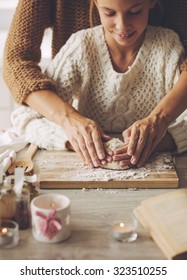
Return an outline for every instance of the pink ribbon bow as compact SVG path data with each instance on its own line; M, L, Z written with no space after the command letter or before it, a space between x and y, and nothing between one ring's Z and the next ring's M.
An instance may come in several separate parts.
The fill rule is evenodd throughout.
M56 210L53 208L48 215L45 215L41 212L40 211L36 211L36 215L42 218L39 222L39 224L41 231L45 237L46 236L48 239L52 239L62 228L62 226L60 220L61 219L55 218L55 216Z

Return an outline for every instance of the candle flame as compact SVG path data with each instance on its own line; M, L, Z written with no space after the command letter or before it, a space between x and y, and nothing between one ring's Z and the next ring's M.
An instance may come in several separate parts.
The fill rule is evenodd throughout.
M8 232L7 228L3 228L2 231L3 234L6 234Z
M125 224L121 222L120 225L120 227L125 227Z

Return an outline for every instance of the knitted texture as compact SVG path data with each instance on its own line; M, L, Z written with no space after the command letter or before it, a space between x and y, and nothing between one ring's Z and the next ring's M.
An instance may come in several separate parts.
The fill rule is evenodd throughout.
M113 68L108 49L105 40L102 26L98 26L91 29L83 30L73 34L54 59L46 70L48 75L57 82L59 96L68 102L72 99L78 100L78 111L83 115L94 120L99 123L103 130L112 133L121 133L137 120L146 117L173 86L179 76L178 62L184 50L177 34L170 30L159 27L148 26L144 41L140 49L134 62L126 73L118 73ZM13 125L18 128L18 134L24 134L25 133L29 142L34 142L41 147L46 148L56 145L64 149L67 137L62 135L62 128L56 125L56 133L54 130L55 125L51 126L50 122L30 108L22 107L16 110L12 115ZM172 137L176 140L174 135L177 128L180 132L177 136L176 144L179 152L183 149L187 149L187 135L185 131L187 127L187 121L183 118L176 122L175 128L171 131Z
M80 29L89 27L89 0L58 0L54 1L48 0L20 0L9 32L4 54L4 65L3 70L4 78L10 90L14 97L16 102L22 103L28 94L34 91L48 89L56 91L56 83L49 78L48 76L43 74L38 64L41 58L40 46L42 41L44 30L50 26L53 30L52 53L53 58L62 46L66 42L70 35ZM152 11L150 20L157 25L162 24L163 26L170 27L177 31L184 43L187 44L187 0L162 0L164 7L164 14L160 15L157 8ZM94 15L94 23L98 25L99 21L96 12ZM185 63L182 68L187 69L187 65Z

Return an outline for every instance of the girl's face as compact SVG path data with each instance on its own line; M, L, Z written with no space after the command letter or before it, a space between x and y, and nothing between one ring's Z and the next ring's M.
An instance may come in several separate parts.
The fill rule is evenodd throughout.
M146 27L148 23L149 9L154 7L155 0L94 0L99 13L101 22L104 29L106 38L111 40L115 40L115 42L124 47L130 47L143 38L144 32Z

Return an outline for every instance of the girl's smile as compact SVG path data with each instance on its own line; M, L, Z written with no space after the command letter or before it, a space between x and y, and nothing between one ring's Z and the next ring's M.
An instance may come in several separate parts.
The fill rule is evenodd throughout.
M135 34L136 34L136 31L135 31L131 33L121 34L120 34L116 32L112 32L115 40L116 37L116 41L119 41L121 43L129 44L132 39L133 39Z
M116 1L108 0L94 0L95 4L97 7L100 17L103 28L104 28L107 43L112 49L112 45L119 48L136 49L140 46L143 40L146 27L148 23L149 11L155 4L155 0L114 0Z

